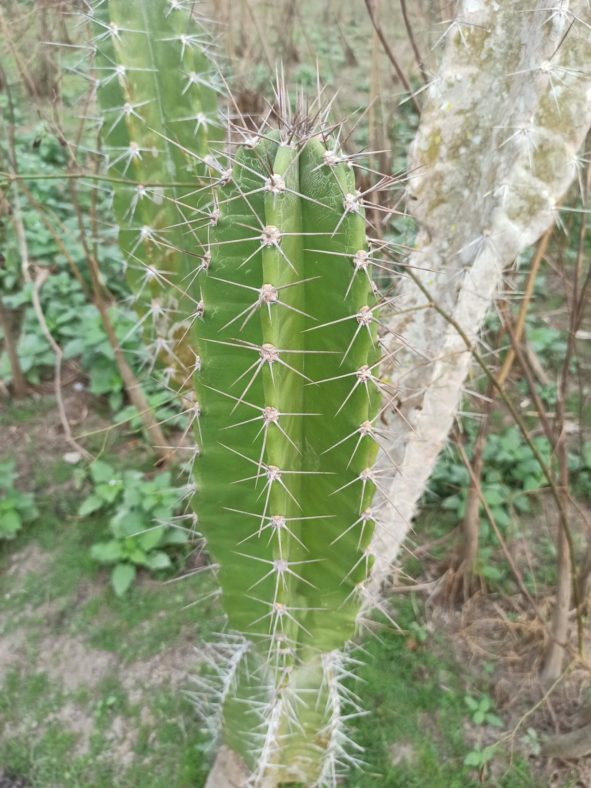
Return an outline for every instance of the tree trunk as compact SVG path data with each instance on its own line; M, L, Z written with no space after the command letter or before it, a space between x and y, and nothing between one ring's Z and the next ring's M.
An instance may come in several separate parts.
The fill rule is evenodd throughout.
M471 465L472 469L471 483L467 495L466 507L462 524L463 539L456 569L459 576L456 585L458 592L461 584L463 601L467 600L475 591L475 571L478 557L480 526L481 488L481 479L484 461L483 457L488 429L490 406L486 402L486 412L482 419L474 446Z
M541 682L546 685L552 684L560 675L563 669L565 646L567 642L572 583L570 553L569 546L565 530L560 524L556 525L558 529L557 546L557 567L558 577L555 606L552 619L551 632L552 638L546 652L540 678Z

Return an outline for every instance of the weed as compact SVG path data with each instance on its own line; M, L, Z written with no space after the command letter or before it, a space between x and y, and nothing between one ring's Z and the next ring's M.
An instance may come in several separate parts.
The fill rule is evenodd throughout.
M111 582L117 596L124 596L136 577L136 567L143 567L153 572L169 569L173 563L166 548L183 546L189 542L190 531L182 525L183 516L179 515L187 495L187 488L172 486L172 473L168 471L148 479L140 471L128 471L118 472L105 461L96 461L89 467L94 490L82 501L78 511L79 516L86 517L99 511L109 515L109 525L110 539L92 544L91 555L96 562L112 567Z
M0 460L0 539L14 539L18 531L22 528L23 524L34 521L39 515L34 501L34 497L32 493L23 492L16 488L14 483L16 479L15 462L11 460Z

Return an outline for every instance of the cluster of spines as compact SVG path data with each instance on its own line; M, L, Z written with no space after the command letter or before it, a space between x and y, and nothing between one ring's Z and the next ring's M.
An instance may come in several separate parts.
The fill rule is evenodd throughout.
M221 633L216 640L208 644L201 654L204 662L198 675L192 676L193 690L188 693L205 725L209 735L209 743L213 746L218 742L223 723L223 715L226 702L230 696L235 691L239 674L247 657L251 644L243 637L236 633Z

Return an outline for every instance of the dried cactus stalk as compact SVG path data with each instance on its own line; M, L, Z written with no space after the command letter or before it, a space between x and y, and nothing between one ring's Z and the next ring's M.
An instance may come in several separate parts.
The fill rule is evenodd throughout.
M591 96L587 65L591 58L591 10L587 2L540 0L520 9L511 0L489 3L482 0L464 0L447 34L447 46L441 69L432 83L411 154L411 208L421 227L410 262L424 287L459 325L473 344L502 284L504 271L528 245L534 243L559 216L558 203L582 167L579 150L591 123ZM401 413L392 415L388 429L389 463L393 457L398 469L376 527L373 548L377 558L371 582L375 593L388 576L457 411L472 357L463 338L436 310L423 308L430 301L410 278L402 282L397 305L401 311L390 320L391 337L402 337L404 346L397 345L396 366L391 371L398 388Z

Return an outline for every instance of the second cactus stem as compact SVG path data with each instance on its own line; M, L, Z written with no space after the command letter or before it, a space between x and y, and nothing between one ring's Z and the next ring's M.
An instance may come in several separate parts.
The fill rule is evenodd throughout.
M354 634L360 611L365 604L364 585L373 561L368 551L373 529L372 499L379 482L373 466L377 452L376 431L381 385L378 375L377 302L371 279L362 197L356 190L352 168L336 144L305 119L286 122L281 129L248 136L231 159L226 182L218 188L215 213L209 221L206 257L211 261L196 280L204 310L193 331L200 364L196 379L200 456L195 466L199 527L219 568L219 580L230 627L245 638L234 643L242 659L229 659L234 694L224 698L225 740L247 760L257 782L272 773L273 779L328 784L348 755L343 706L352 698L341 682L347 671L341 651Z

